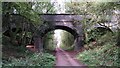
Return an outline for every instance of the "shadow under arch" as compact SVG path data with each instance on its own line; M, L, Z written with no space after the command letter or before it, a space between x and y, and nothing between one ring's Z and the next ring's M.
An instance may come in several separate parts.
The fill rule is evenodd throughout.
M71 28L66 26L65 26L58 25L54 26L50 28L45 29L41 34L41 35L43 38L45 34L46 35L48 32L58 29L64 30L70 33L74 36L74 39L77 38L78 34L77 34L76 30L75 30Z

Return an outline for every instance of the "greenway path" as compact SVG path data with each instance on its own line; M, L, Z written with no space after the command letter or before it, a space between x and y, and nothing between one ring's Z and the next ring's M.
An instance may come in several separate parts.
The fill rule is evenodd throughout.
M75 56L76 52L74 51L65 51L60 48L56 48L56 67L64 66L68 66L72 67L72 66L80 68L86 68L84 64L80 63L76 58L75 60Z

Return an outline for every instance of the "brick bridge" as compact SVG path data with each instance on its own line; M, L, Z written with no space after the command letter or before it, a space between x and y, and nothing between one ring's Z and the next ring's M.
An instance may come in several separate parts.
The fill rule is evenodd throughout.
M18 27L23 28L22 26L23 24L20 24L21 23L25 22L28 23L30 24L24 24L24 25L27 25L27 27L25 27L28 31L33 32L34 32L34 37L33 35L34 40L34 44L36 49L41 50L43 50L43 39L45 34L50 31L57 29L61 29L69 32L73 35L75 40L73 44L74 46L75 44L75 48L73 49L78 50L82 47L80 46L83 46L84 35L82 25L80 22L83 18L83 17L82 15L66 14L40 14L40 20L41 18L44 22L43 25L40 25L39 28L37 28L35 27L31 24L30 23L30 22L25 20L25 18L21 17L23 16L13 14L13 15L10 16L11 18L10 22L12 23L11 26L11 28L17 27L18 22L19 24L21 25ZM3 23L4 21L6 18L7 17L3 15ZM3 31L7 30L5 29L7 28L3 28ZM34 27L34 28L31 29L31 27Z

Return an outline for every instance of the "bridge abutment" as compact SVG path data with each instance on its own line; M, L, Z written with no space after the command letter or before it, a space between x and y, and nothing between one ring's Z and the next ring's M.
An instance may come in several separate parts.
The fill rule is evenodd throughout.
M80 50L83 46L84 44L83 45L84 41L83 43L83 37L81 36L79 36L75 39L74 44L75 48L73 49L76 51Z
M43 39L41 37L37 36L38 37L34 37L34 45L37 52L39 52L43 51Z

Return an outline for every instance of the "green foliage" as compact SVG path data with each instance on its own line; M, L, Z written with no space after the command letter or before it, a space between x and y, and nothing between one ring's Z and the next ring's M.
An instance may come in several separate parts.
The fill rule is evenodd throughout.
M31 52L27 52L29 51L24 47L26 46L16 46L12 44L14 43L11 43L9 37L3 36L2 41L2 54L3 52L2 57L4 59L8 59L10 56L17 57L25 56Z
M72 44L71 46L61 45L60 48L62 48L64 50L69 51L74 50L74 46Z
M100 15L103 14L112 13L111 9L112 10L116 9L120 9L119 6L120 8L119 2L99 2L99 0L95 2L70 2L66 3L66 7L67 5L66 10L67 13L78 14L96 14ZM74 8L74 9L73 10L73 8Z
M32 10L32 5L31 7L32 4L28 2L4 2L6 3L2 3L3 8L2 12L3 10L3 14L9 14L7 15L14 14L20 14L21 15L27 19L31 21L32 21L33 24L38 24L38 21L40 24L39 19L38 13L37 13Z
M71 50L75 47L73 45L74 43L74 36L70 33L66 31L62 31L61 36L61 42L60 47L65 50Z
M31 27L31 31L32 29L36 30L33 32L37 32L38 29L37 29L42 23L43 25L43 19L42 21L39 15L39 14L44 13L54 13L54 12L53 8L54 9L53 5L49 2L3 2L2 5L3 10L2 8L2 14L6 16L3 20L4 24L3 22L3 28L8 29L12 28L10 24L12 23L10 22L14 20L11 19L11 14L18 14L24 18L25 22L21 22L15 23L16 28L19 29L17 28L22 28L22 32L20 38L22 42L22 44L26 45L26 38L25 40L26 36L26 33L28 29L26 29L26 24L27 26L30 25ZM10 32L11 40L13 42L14 42L16 37L16 33L12 32ZM44 12L45 9L47 12ZM32 28L33 27L35 28ZM24 31L26 32L23 32Z
M104 37L107 37L102 35L104 35L106 34L106 35L112 35L112 32L109 30L103 27L98 27L98 28L95 28L87 32L88 35L88 39L87 40L88 43L92 41L91 39L94 39L94 40L99 40L101 37L104 38L103 40L105 39L106 40ZM106 33L107 33L107 34ZM103 36L103 37L102 36Z
M98 47L94 49L88 50L87 52L87 50L83 52L78 54L77 56L77 60L78 59L83 62L89 66L119 66L120 62L119 63L119 58L118 57L119 53L118 49L120 49L120 48L119 48L116 46L112 44L109 44L109 43L103 46L99 47Z
M79 22L82 23L85 34L87 31L87 29L91 29L91 27L94 27L92 26L97 24L101 26L109 28L109 27L113 27L105 24L105 23L110 24L106 22L108 22L111 21L112 17L115 13L112 11L116 10L120 10L120 3L118 2L100 2L103 0L98 0L94 2L71 2L73 1L66 3L66 13L76 14L80 14L83 15L83 20ZM90 19L86 18L89 14L91 17Z
M53 66L55 62L55 57L52 55L48 53L34 53L29 51L23 46L13 46L9 41L7 36L5 39L4 37L4 42L2 43L4 43L2 47L2 54L3 52L2 57L2 65L5 66L11 67L12 66Z
M91 31L88 35L87 32L88 30L93 28L93 26L97 24L98 25L102 26L102 27L106 28L110 29L109 28L114 26L115 27L113 24L111 27L109 21L110 23L112 18L115 14L118 15L112 11L118 10L119 12L120 8L120 2L100 2L103 0L98 0L94 2L71 2L73 1L66 3L66 13L77 14L83 15L83 19L79 22L82 24L83 30L85 34L85 43L89 43L91 39L93 39L98 40L104 32L106 32L106 30L104 31L102 31L95 30ZM91 16L90 17L90 18L87 17Z
M113 34L109 32L105 34L106 35L100 36L102 37L98 39L97 42L99 45L103 45L107 43L115 43L116 39L114 37L116 36L113 36Z
M105 34L99 38L96 42L96 44L92 44L90 43L85 46L86 51L85 49L81 54L80 52L77 56L78 59L89 66L120 66L120 62L119 59L120 61L119 57L120 51L119 53L120 48L117 46L116 45L116 36L117 38L116 33L112 34L113 33L107 33ZM98 46L101 45L103 46Z
M2 3L3 9L2 8L3 14L19 14L26 18L27 19L33 22L31 23L35 25L35 26L40 25L43 23L41 19L40 18L39 14L43 13L55 13L55 11L53 5L52 6L50 2L4 2L6 3ZM45 11L46 9L46 12Z
M49 32L44 36L44 48L47 49L51 50L55 50L56 46L55 44L54 33L53 31Z
M56 12L55 11L53 4L52 4L49 2L37 2L35 3L34 4L34 11L35 11L41 14L41 13L45 13L48 14L46 13L50 14L48 13L52 14Z
M7 63L3 63L3 66L53 66L55 61L55 57L52 55L48 53L34 53L33 55L24 57L25 58L19 58L19 59L12 57L9 58L9 62Z

